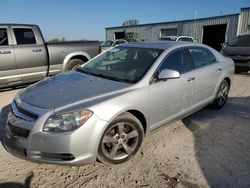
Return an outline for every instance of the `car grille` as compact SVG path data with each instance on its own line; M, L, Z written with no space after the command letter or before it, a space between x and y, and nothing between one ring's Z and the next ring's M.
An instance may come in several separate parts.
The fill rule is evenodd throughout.
M6 138L6 137L3 138L4 146L8 151L9 149L15 154L21 156L26 157L27 155L26 149L16 146L16 144L12 141L11 140ZM7 149L5 146L5 145L8 147Z
M16 101L14 101L16 107L19 112L29 117L30 117L35 120L38 119L39 116L38 115L28 111L22 108L17 105Z
M30 131L26 129L15 126L14 126L9 122L8 121L8 126L9 126L12 133L20 137L22 137L26 138L30 135L29 134Z
M70 161L75 159L74 155L67 153L48 153L42 152L41 154L40 152L40 157L46 158L50 158L50 160L57 160Z

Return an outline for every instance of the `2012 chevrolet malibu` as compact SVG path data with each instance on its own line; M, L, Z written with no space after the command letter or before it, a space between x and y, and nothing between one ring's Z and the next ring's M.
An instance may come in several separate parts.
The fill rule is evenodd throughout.
M213 49L204 45L186 42L173 42L157 41L154 42L128 43L114 48L99 55L78 69L45 79L21 91L15 96L5 129L3 144L7 151L18 156L35 161L62 164L86 164L93 163L98 160L104 163L117 164L127 161L137 153L147 133L178 118L181 118L209 104L218 109L222 107L226 102L231 83L234 70L234 65L232 60L221 55Z

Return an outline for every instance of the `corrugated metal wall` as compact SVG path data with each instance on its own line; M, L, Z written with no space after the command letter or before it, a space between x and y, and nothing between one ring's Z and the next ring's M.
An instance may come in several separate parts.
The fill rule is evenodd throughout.
M250 32L250 8L244 8L246 9L241 9L241 12L239 18L238 33L237 33L238 35L243 34L249 34Z
M227 26L225 38L226 42L230 41L239 34L250 33L250 8L241 9L241 14L237 14L207 18L194 20L181 21L164 23L159 23L140 25L127 27L123 27L107 28L106 31L106 40L114 40L115 32L120 32L122 31L127 33L130 32L135 32L139 33L140 38L146 40L158 40L161 34L161 29L171 29L177 28L177 35L183 35L192 36L198 42L202 43L203 31L203 26L209 26L222 24L226 24Z
M230 41L237 35L238 17L237 15L233 15L231 16L219 17L204 19L200 20L198 19L197 21L195 20L183 23L183 31L182 35L192 36L196 41L200 43L202 42L203 32L203 27L205 26L209 26L225 24L227 25L227 28L225 37L225 41Z

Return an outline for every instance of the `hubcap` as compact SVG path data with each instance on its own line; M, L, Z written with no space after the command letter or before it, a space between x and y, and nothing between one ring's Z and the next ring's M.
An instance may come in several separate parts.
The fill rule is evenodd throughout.
M227 98L228 92L228 86L226 84L222 84L219 91L217 98L218 103L220 106L224 104Z
M139 134L134 125L131 124L126 122L122 122L116 124L110 128L104 136L101 143L102 143L102 150L106 157L112 160L119 160L125 158L131 154L135 149L138 143Z
M81 67L81 64L77 64L71 68L73 69L71 70L75 70Z

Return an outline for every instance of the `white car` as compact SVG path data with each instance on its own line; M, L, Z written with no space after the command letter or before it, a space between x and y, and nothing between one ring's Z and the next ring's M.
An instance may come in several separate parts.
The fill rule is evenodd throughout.
M111 40L103 42L101 45L101 52L107 51L107 50L111 49L111 48L121 44L128 43L126 40L120 39L118 40L111 41Z
M160 38L159 39L159 40L163 40L178 41L182 41L191 42L195 42L194 38L190 36L178 36L180 37L176 36L164 36Z
M3 132L3 144L6 150L15 155L38 162L75 165L94 163L97 159L103 163L114 164L122 163L132 158L138 151L146 135L151 131L194 112L210 104L218 110L226 103L234 71L234 64L231 59L224 57L215 50L205 45L188 42L162 41L149 42L133 42L117 46L95 57L78 69L45 79L23 90L16 95Z

